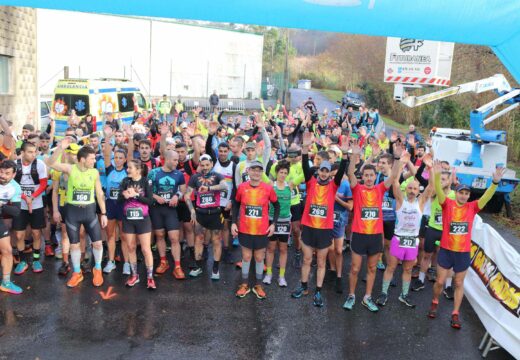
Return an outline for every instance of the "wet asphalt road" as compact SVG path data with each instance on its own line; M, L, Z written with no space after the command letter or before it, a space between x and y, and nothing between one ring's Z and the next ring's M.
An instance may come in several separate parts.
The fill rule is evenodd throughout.
M325 308L314 308L311 295L298 300L290 298L290 292L298 283L300 273L289 264L287 272L288 288L279 288L275 282L266 289L268 298L262 301L250 294L244 299L235 298L234 293L241 274L233 265L222 264L220 282L211 282L208 270L200 278L177 282L170 274L157 279L158 289L154 292L147 291L143 281L134 288L125 288L120 263L117 271L105 277L105 284L99 289L93 288L90 275L86 275L85 280L77 289L66 289L65 279L57 277L58 261L51 258L44 261L44 272L40 274L27 273L14 279L25 291L20 297L0 293L0 359L181 359L289 359L305 357L309 359L427 359L438 358L477 359L480 355L477 348L484 329L468 302L464 301L461 313L463 327L459 332L448 326L452 302L443 298L438 319L430 320L426 316L431 297L431 282L421 293L411 293L418 307L410 310L397 300L399 288L391 288L389 303L377 314L371 313L358 303L364 293L365 284L360 280L357 292L358 302L351 313L341 309L347 294L337 295L330 283L324 285ZM488 359L511 359L504 350L489 353ZM109 300L102 300L100 290L107 291L110 286L117 295ZM374 294L379 294L382 272L378 272ZM310 287L314 290L315 278L313 269ZM144 266L140 263L141 279L145 277ZM239 249L234 249L235 259L240 257ZM350 257L347 253L345 269L348 269ZM278 271L274 268L275 280Z

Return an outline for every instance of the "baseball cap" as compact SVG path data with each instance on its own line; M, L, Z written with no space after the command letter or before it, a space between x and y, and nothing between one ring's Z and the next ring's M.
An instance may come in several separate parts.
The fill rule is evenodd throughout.
M320 165L319 169L322 170L320 169L325 169L329 171L331 171L331 164L327 161L323 161Z
M256 144L253 142L247 142L245 146L245 149L256 149Z
M261 168L263 171L263 164L259 161L255 160L250 163L249 168Z
M211 156L207 154L203 154L202 157L201 155L199 161L205 161L203 160L211 161L212 161L212 160Z
M471 191L471 189L469 185L460 183L456 188L456 192L463 191L461 190L466 190Z
M301 154L299 150L293 149L291 149L287 151L287 156L292 158L300 156L300 154Z
M71 143L67 148L65 151L67 153L74 154L72 155L77 155L78 151L79 151L80 147L79 145L75 143Z

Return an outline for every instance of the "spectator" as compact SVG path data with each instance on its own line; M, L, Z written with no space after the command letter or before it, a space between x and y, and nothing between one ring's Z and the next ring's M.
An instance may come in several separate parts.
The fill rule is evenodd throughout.
M219 97L216 90L214 90L212 95L209 97L210 109L210 113L213 113L217 107L218 110L219 102Z
M170 112L172 107L172 103L171 102L168 98L166 94L164 94L162 100L159 101L158 106L159 117L161 122L167 120L167 117Z

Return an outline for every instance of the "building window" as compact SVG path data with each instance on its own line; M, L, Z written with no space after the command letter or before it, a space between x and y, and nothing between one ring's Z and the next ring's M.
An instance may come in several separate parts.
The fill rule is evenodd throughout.
M0 95L3 94L9 94L11 89L10 88L10 84L11 76L10 78L11 64L11 57L0 55Z

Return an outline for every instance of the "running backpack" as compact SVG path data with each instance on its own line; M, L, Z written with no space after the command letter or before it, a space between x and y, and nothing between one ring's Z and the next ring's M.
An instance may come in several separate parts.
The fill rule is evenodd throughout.
M31 164L30 174L32 178L34 184L37 185L39 184L39 176L37 166L37 159L35 159ZM21 159L17 159L16 164L17 168L15 177L15 181L19 184L23 175L22 167L22 163Z

